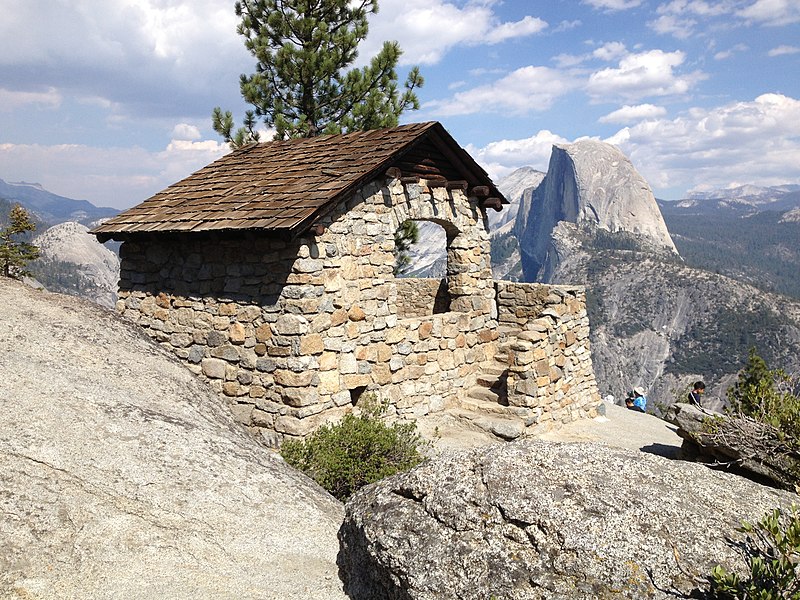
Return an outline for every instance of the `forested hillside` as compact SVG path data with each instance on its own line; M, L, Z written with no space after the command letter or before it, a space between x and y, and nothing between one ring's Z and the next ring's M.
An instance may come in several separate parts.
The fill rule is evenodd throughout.
M677 208L674 203L661 203L663 215L677 248L687 265L732 277L748 283L762 290L780 293L800 299L800 222L782 220L784 212L774 211L746 211L729 207L700 212L690 212Z

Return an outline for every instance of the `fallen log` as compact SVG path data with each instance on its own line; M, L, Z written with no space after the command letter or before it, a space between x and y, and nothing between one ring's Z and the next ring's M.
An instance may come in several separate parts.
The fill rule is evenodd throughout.
M677 433L684 441L681 449L682 459L706 463L710 467L729 471L766 485L792 491L798 491L800 484L800 447L787 441L777 428L742 415L735 416L727 415L683 403L677 403L671 407L665 419L678 427Z

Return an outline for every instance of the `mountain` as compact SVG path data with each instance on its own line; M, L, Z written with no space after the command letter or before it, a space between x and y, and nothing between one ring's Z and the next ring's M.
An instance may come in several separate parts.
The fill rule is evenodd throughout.
M750 206L728 203L723 199L703 209L693 210L680 206L681 202L660 202L662 213L680 254L689 266L725 275L745 282L767 292L777 292L800 300L800 197L796 208L784 212L774 210L774 205Z
M113 307L116 301L119 267L119 261L115 252L119 244L109 243L101 246L93 236L88 235L86 226L119 213L116 209L95 206L87 201L70 199L47 191L40 184L21 182L11 183L0 180L0 225L6 222L6 216L14 204L19 203L30 213L36 227L32 242L40 247L41 258L28 266L36 280L50 290L85 297L106 307Z
M498 182L498 188L510 203L504 206L501 212L497 212L492 210L488 211L488 216L490 231L494 233L501 229L507 224L515 221L521 204L520 202L523 194L526 190L537 187L546 174L530 167L522 167L512 172Z
M98 242L95 237L90 235L86 226L76 222L64 222L50 228L34 238L33 243L39 247L41 258L30 265L30 269L36 279L49 290L85 297L103 306L113 308L116 302L120 268L120 262L116 253Z
M612 145L593 140L583 140L572 144L554 145L547 174L537 188L524 196L514 228L514 232L519 242L525 280L548 282L561 267L561 263L570 258L571 230L585 231L600 236L620 234L634 247L675 255L677 251L671 238L650 188L625 155Z
M592 358L601 393L619 397L636 385L646 388L652 404L667 407L694 379L706 379L710 404L720 406L726 390L745 361L749 347L754 345L769 364L792 371L800 370L800 303L737 280L735 266L728 275L694 267L680 257L649 187L621 152L601 143L583 144L581 148L555 146L546 177L538 188L527 193L522 205L531 204L527 213L521 209L514 228L519 238L525 280L559 284L585 284L591 329ZM708 223L707 230L734 243L737 231ZM742 221L741 211L728 212L729 218ZM675 236L679 248L686 236ZM718 215L724 210L718 203L714 209ZM758 222L749 219L742 227ZM777 222L779 213L770 213Z
M718 188L705 191L697 191L689 193L686 198L678 203L683 207L689 208L699 206L708 206L751 208L779 210L787 210L800 204L800 185L787 185L766 187L747 184L749 185L734 186L726 188Z
M44 189L40 184L23 182L6 182L0 178L0 198L5 199L13 203L17 202L41 220L51 225L66 221L75 221L86 224L96 220L113 216L121 212L116 209L105 207L98 207L85 200L75 200L52 193Z

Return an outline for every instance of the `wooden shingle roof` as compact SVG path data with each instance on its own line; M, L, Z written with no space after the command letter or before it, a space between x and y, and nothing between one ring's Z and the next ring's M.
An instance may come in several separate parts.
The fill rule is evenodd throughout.
M400 126L390 129L253 144L230 153L92 230L101 241L126 238L131 234L166 232L190 232L258 229L296 234L306 230L321 216L366 183L394 168L394 175L412 178L424 178L435 185L456 181L499 204L507 203L485 172L453 139L438 122Z

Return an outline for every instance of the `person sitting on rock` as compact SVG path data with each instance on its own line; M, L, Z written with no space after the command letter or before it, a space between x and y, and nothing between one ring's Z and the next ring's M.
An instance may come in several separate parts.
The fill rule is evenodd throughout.
M705 385L703 381L698 381L693 384L693 388L688 397L689 403L693 405L698 407L702 407L701 403L701 399L702 395L705 391Z
M626 406L629 410L633 410L644 413L646 410L647 399L645 395L645 390L641 387L635 387L632 392L629 393L626 399Z

